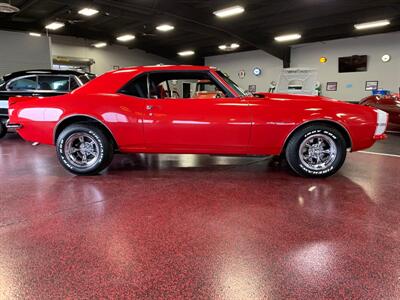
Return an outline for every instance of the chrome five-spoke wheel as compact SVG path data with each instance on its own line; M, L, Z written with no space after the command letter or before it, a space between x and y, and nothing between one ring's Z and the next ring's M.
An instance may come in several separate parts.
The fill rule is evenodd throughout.
M301 144L299 150L299 156L302 163L308 168L315 171L324 170L329 168L334 162L337 156L337 148L334 140L330 137L324 134L315 134L306 138Z
M98 142L90 135L85 133L75 133L68 137L65 143L64 147L64 151L66 155L67 161L77 167L90 167L94 165L98 160L100 155L99 146Z

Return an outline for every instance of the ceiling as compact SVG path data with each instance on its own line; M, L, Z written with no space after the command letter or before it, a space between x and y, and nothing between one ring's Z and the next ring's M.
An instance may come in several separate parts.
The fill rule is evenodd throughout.
M66 26L55 33L60 34L125 45L131 48L136 48L181 62L201 63L205 56L224 54L217 46L227 43L239 43L241 47L237 51L260 49L289 62L290 58L289 44L279 44L273 40L275 36L295 32L301 33L303 37L296 43L306 43L376 33L400 30L400 0L394 0L237 0L94 0L90 1L78 0L12 0L12 4L20 7L20 12L13 15L0 14L0 29L6 29L44 32L43 26L53 21L66 21ZM355 31L353 24L378 20L391 19L391 25L385 28L363 31ZM246 10L243 14L223 19L216 18L211 12L235 5L242 5ZM76 12L85 7L93 7L101 12L91 17L81 16ZM128 43L117 42L114 37L126 33L136 34L136 39ZM166 23L176 26L174 31L164 33L156 31L155 26ZM188 58L178 58L177 52L191 48L196 51L196 56Z

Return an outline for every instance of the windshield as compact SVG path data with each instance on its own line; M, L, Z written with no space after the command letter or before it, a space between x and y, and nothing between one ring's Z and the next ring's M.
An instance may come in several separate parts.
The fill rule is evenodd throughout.
M222 77L230 87L236 91L239 95L239 96L243 97L247 95L246 94L244 90L243 90L233 81L226 75L220 71L217 71L218 75Z

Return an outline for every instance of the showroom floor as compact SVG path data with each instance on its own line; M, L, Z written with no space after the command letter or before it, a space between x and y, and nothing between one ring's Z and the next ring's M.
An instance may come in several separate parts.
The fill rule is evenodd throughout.
M275 164L271 159L218 157L186 155L117 156L107 176L78 178L67 174L56 160L54 148L42 145L35 147L10 134L0 145L0 298L40 299L51 298L86 298L211 299L400 299L400 157L361 153L351 153L339 175L323 180L304 179L290 175L286 167ZM389 140L378 144L371 150L400 155L400 135L391 135Z

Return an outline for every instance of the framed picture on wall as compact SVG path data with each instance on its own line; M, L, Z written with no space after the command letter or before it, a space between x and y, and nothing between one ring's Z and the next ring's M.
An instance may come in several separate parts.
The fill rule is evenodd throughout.
M326 91L337 91L337 89L338 83L336 82L327 82L326 87Z
M371 91L378 90L379 84L379 82L377 81L366 81L365 90L366 91Z
M251 93L256 93L256 85L249 85L248 91Z

